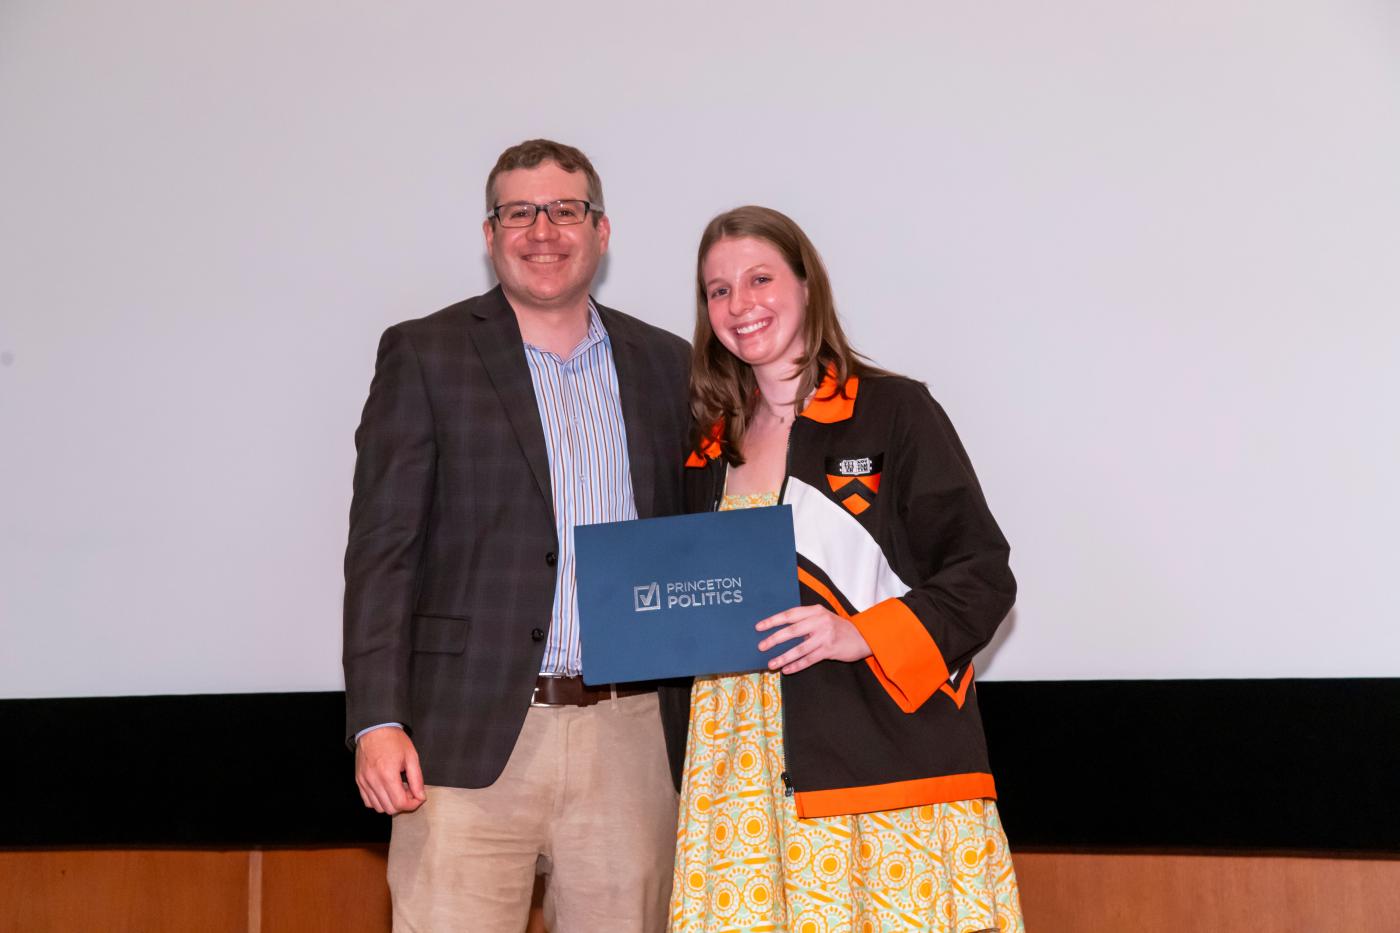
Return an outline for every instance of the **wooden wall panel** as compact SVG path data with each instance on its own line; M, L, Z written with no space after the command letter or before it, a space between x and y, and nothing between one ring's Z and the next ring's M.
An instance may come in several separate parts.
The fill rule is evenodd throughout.
M376 846L357 849L268 850L262 854L260 915L262 928L254 933L390 933L391 909L386 878L387 846ZM547 933L540 907L544 885L537 883L529 922L524 933Z
M8 933L244 933L248 925L248 853L241 851L138 850L134 851L0 851L0 932Z
M1100 931L1143 933L1182 933L1186 931L1266 931L1270 933L1334 933L1400 930L1400 859L1338 859L1299 857L1022 853L1014 855L1028 933L1096 933Z
M384 933L390 929L390 898L385 875L387 859L385 846L369 848L268 850L262 853L261 881L261 933Z
M385 846L365 848L246 851L0 851L0 933L388 933L390 925ZM1400 859L1349 859L1258 856L1021 853L1015 855L1029 933L1182 933L1188 931L1258 930L1270 933L1327 933L1357 930L1400 931ZM539 913L534 911L530 933L541 931Z

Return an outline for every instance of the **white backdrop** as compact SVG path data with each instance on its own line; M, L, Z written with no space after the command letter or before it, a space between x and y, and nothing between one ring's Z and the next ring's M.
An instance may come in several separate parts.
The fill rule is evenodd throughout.
M479 232L484 177L501 148L537 134L582 146L602 172L615 238L598 297L688 336L695 241L710 215L743 202L764 203L794 215L824 252L852 339L882 365L925 379L956 422L1011 544L1022 598L983 672L999 679L1400 675L1400 640L1391 595L1400 511L1400 6L1378 0L1224 0L799 4L344 2L211 3L2 0L0 17L0 697L339 689L340 574L356 425L380 330L489 287Z

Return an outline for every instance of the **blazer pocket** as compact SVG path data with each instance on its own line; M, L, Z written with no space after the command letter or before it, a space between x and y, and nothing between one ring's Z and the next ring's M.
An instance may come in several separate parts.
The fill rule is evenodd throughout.
M414 652L456 654L462 653L466 646L469 621L464 617L454 617L434 615L414 615L411 620L412 634L412 648Z

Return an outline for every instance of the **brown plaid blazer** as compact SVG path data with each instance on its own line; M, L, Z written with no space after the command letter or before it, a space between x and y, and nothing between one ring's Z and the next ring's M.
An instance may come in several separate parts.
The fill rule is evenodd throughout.
M551 615L557 549L545 441L516 316L499 288L426 317L390 327L380 341L376 369L356 437L357 454L345 565L344 644L348 740L370 724L403 722L416 744L427 783L463 787L487 787L501 774L522 725L541 662ZM600 305L616 364L637 510L641 518L680 512L682 469L687 443L687 379L690 351L683 339Z

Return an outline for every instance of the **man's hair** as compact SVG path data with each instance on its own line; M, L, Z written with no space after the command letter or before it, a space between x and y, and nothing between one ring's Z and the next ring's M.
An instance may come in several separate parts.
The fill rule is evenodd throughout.
M720 440L723 458L732 465L742 464L741 443L757 398L757 382L751 367L726 349L712 330L708 310L708 297L703 268L707 255L714 245L725 239L756 238L776 247L793 273L808 287L803 327L804 349L796 364L800 374L794 403L798 411L828 373L834 374L837 393L843 395L848 377L884 374L850 346L839 321L827 272L814 245L794 220L775 210L757 206L742 206L716 216L705 228L698 250L696 272L696 314L690 382L691 407L696 433L695 450L701 450L715 424L724 424Z
M547 161L570 173L582 171L587 181L587 197L590 202L600 207L604 204L601 180L587 156L577 148L546 139L528 140L506 149L500 156L487 178L486 187L486 209L489 214L497 205L495 187L496 179L501 173L518 169L532 169ZM593 221L597 225L599 213L592 213Z

